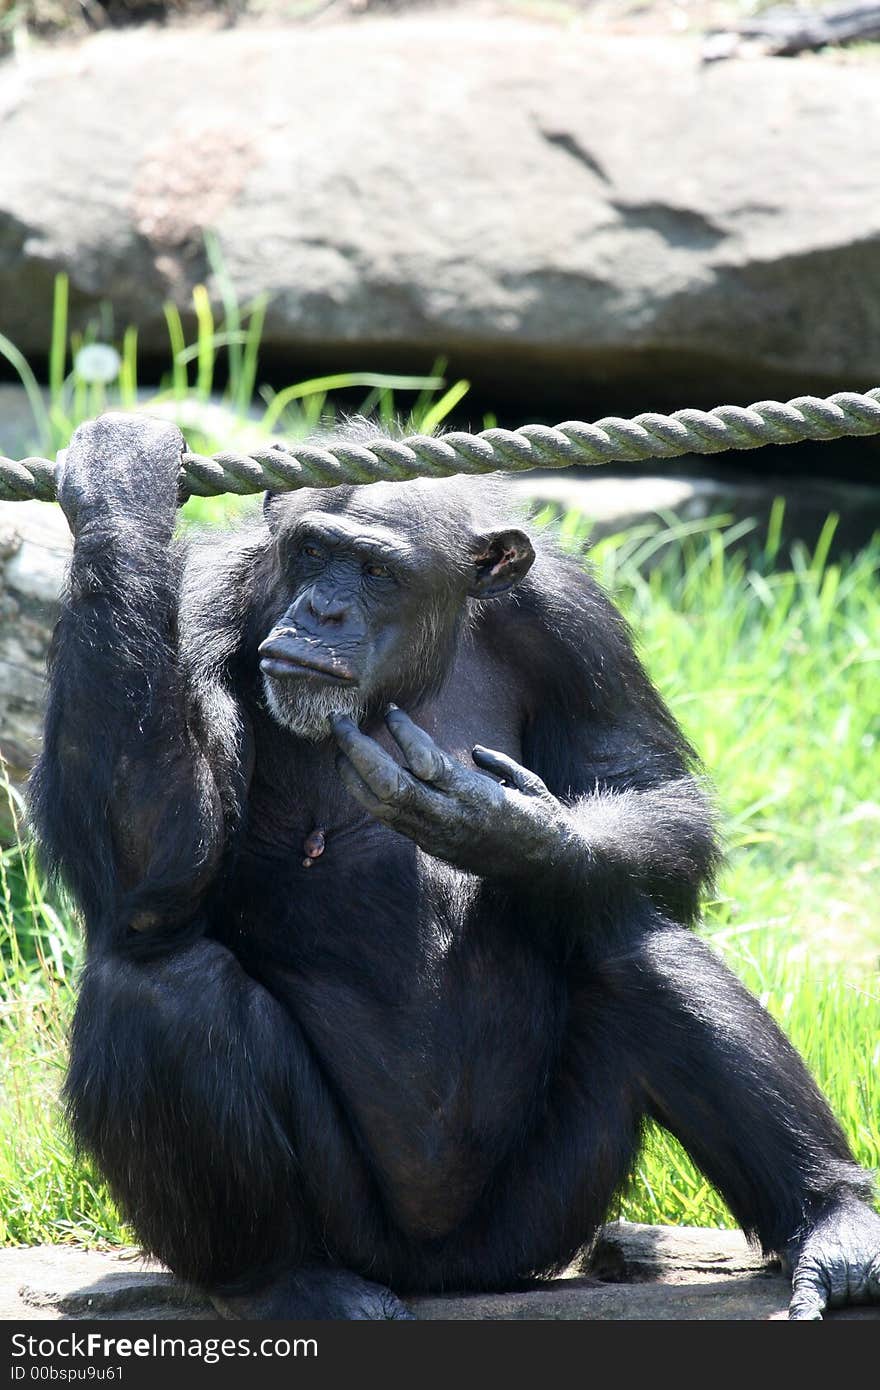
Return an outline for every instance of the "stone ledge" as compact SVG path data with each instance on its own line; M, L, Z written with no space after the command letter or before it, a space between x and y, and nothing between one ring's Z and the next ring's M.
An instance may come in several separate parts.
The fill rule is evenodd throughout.
M423 1296L407 1300L419 1320L773 1320L786 1318L789 1282L749 1248L739 1232L613 1223L604 1229L590 1260L555 1279L542 1281L519 1291L493 1294ZM61 1246L0 1249L0 1320L133 1320L212 1319L216 1316L200 1294L183 1286L158 1264L142 1258L135 1249L108 1253ZM880 1308L842 1310L833 1317L880 1320Z
M80 330L109 299L118 323L136 323L144 353L168 354L162 301L175 298L191 323L190 290L207 276L202 229L213 228L240 304L267 290L271 300L260 354L296 376L357 366L412 370L443 354L497 407L527 400L568 413L574 397L617 411L625 400L677 407L868 383L880 376L880 318L864 306L880 264L880 146L874 65L757 60L702 67L700 43L688 37L601 35L514 17L472 16L458 10L310 27L191 31L138 28L40 48L0 68L3 174L0 184L0 289L4 332L29 356L45 353L55 271L71 274L71 326ZM327 71L345 101L327 101Z

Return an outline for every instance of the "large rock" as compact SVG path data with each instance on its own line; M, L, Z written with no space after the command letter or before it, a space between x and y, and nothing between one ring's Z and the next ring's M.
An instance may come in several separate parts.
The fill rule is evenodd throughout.
M35 501L0 504L0 769L20 791L40 747L46 688L46 659L71 546L70 534L62 511L55 505ZM11 816L0 784L0 844L8 837Z
M61 268L71 274L75 321L82 325L103 297L113 301L117 324L138 323L142 349L167 354L162 298L187 305L192 284L207 274L202 230L216 227L227 269L242 300L266 289L272 297L265 342L290 375L327 362L356 368L379 362L421 366L445 352L501 402L507 392L571 412L574 392L586 418L618 402L681 405L880 381L880 309L873 289L880 275L880 94L876 64L773 59L700 66L698 46L685 39L605 37L517 20L482 20L451 13L304 29L109 33L0 67L3 176L0 185L0 328L30 354L47 347L53 275Z
M741 1233L693 1228L650 1227L623 1222L609 1224L601 1234L587 1275L574 1266L562 1278L538 1282L517 1292L463 1295L454 1293L406 1299L418 1319L469 1320L771 1320L785 1318L790 1294L790 1282L749 1249ZM86 1252L68 1247L42 1247L0 1250L0 1319L126 1319L207 1319L215 1316L201 1294L178 1283L159 1265L138 1258L136 1250L113 1253ZM848 1308L833 1317L880 1319L880 1307L869 1309Z

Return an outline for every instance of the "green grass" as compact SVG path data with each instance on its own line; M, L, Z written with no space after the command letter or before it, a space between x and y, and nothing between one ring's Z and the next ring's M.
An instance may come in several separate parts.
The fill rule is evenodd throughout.
M796 549L791 560L778 554L778 515L759 542L722 521L636 531L601 541L592 552L595 570L627 612L638 634L644 660L707 762L725 814L730 854L717 897L709 906L704 931L729 963L781 1021L827 1093L863 1164L880 1166L880 919L876 905L878 875L878 698L880 683L880 605L876 602L880 541L846 562L828 563L831 524L813 555ZM0 862L0 1009L3 1043L0 1059L0 1240L13 1243L47 1240L118 1241L129 1239L94 1172L70 1153L57 1102L80 938L69 913L48 899L26 851L13 844ZM651 1134L620 1212L632 1220L732 1225L723 1204L676 1145L658 1131ZM588 528L573 514L561 526L567 544L580 545Z
M7 783L3 782L15 831L12 844L0 854L0 1141L0 1245L42 1241L114 1242L127 1239L115 1210L101 1183L83 1163L74 1159L62 1119L58 1095L65 1067L66 1033L73 1002L73 979L81 956L80 935L73 916L48 900L21 831L21 805Z
M245 305L239 305L214 237L204 239L219 311L215 311L206 285L196 285L192 295L193 341L189 342L179 308L172 302L164 304L171 367L156 389L139 385L137 329L130 327L116 334L111 306L104 304L83 331L69 331L69 286L66 274L56 275L48 347L48 388L43 390L19 348L0 332L0 355L16 373L27 395L33 418L32 451L54 453L65 446L77 425L108 409L139 410L176 420L183 428L191 451L207 453L264 442L267 438L301 439L336 422L344 392L347 413L366 414L386 425L399 422L407 431L429 431L439 427L470 389L467 380L446 381L444 359L438 359L429 375L345 372L313 378L279 390L259 381L260 349L268 303L264 295ZM234 515L252 499L228 498L204 511L203 499L193 499L184 511L198 521L206 514L213 520ZM102 348L104 372L97 370L86 349Z
M767 538L749 546L745 528L704 523L603 541L593 553L596 571L622 604L637 632L650 671L707 764L725 816L730 856L717 899L708 909L705 932L730 965L777 1017L819 1080L864 1165L880 1167L880 833L878 790L880 715L880 611L877 588L880 542L843 564L827 562L836 519L831 518L812 555L796 546L789 566L776 568L781 511L778 503ZM671 1139L657 1129L650 1134L632 1189L621 1203L621 1214L632 1220L733 1225L724 1204ZM578 536L578 518L568 519L568 531Z

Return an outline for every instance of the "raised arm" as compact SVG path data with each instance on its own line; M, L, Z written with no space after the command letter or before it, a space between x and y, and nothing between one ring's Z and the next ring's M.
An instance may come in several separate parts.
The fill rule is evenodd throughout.
M166 929L176 933L192 919L220 860L225 836L223 790L199 734L199 712L179 667L177 637L181 555L172 545L183 438L175 427L145 418L112 414L77 429L64 461L58 496L75 537L67 589L50 653L50 680L43 749L31 781L30 812L45 863L59 873L83 911L91 943L105 945L139 933L154 945Z

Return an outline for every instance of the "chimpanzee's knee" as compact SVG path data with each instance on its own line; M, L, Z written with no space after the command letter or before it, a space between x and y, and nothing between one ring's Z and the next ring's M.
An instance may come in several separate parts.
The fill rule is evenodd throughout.
M243 972L234 956L218 943L202 939L161 960L135 961L116 955L93 960L86 968L74 1022L66 1098L72 1130L79 1146L95 1158L123 1212L144 1244L182 1277L196 1283L234 1282L276 1262L301 1259L307 1248L307 1217L297 1180L290 1116L296 1082L296 1030L275 999Z

